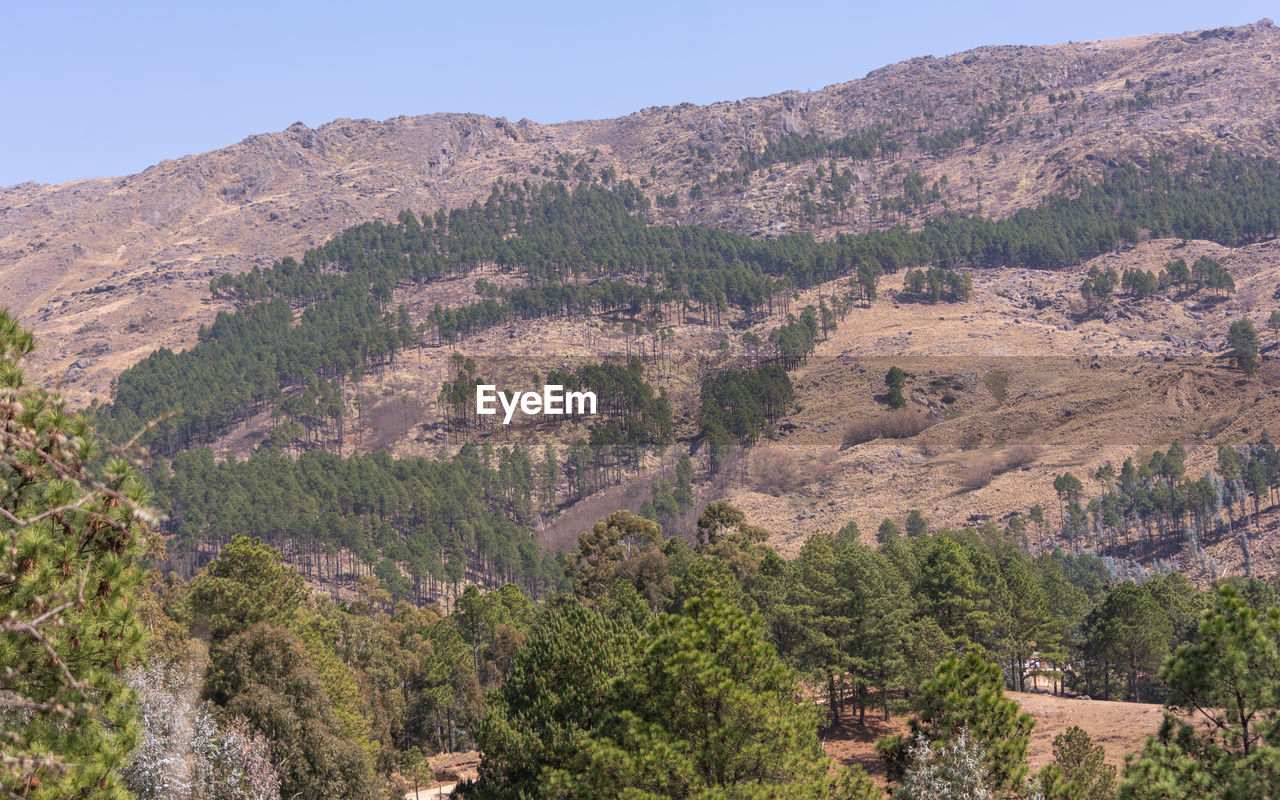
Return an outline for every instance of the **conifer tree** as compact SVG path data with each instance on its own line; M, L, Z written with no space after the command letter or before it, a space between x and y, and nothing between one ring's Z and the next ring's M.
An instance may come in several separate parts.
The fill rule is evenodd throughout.
M266 621L287 622L308 591L298 572L284 564L280 552L256 538L235 536L218 557L191 582L187 598L195 620L195 629L215 639L244 630L254 623Z
M477 743L482 753L479 781L465 796L494 800L547 797L545 772L570 766L585 743L585 739L607 712L608 687L628 669L640 634L627 620L611 619L571 599L563 605L550 611L524 646L517 652L511 673L487 704L488 708L477 729Z
M1053 740L1054 763L1042 770L1038 776L1041 789L1046 800L1115 800L1115 767L1105 763L1105 751L1102 745L1095 745L1086 731L1073 725Z
M907 765L908 743L923 735L926 740L935 744L954 742L965 730L985 751L985 763L989 776L989 787L997 792L1018 790L1022 787L1027 770L1024 760L1034 722L1029 715L1021 712L1016 702L1004 696L1003 679L999 668L985 661L974 651L962 657L953 656L941 664L934 678L922 685L918 713L911 721L911 740L899 735L880 739L875 746L888 765L892 776L901 778Z
M1171 689L1173 708L1192 711L1203 725L1193 725L1167 714L1158 734L1148 740L1140 756L1127 765L1119 796L1125 800L1168 800L1264 798L1280 795L1280 749L1275 742L1275 727L1280 698L1277 694L1277 645L1280 640L1280 611L1274 607L1262 612L1249 605L1232 585L1221 589L1217 604L1202 617L1199 640L1182 645L1160 673Z
M683 614L663 616L653 627L633 666L614 686L610 712L588 739L571 767L552 771L549 783L553 797L625 797L641 800L664 798L781 796L817 800L831 797L870 800L880 794L860 768L832 771L817 738L818 717L814 709L800 694L794 673L784 666L764 637L760 622L714 594L688 601Z
M125 673L140 656L145 631L134 610L133 592L144 580L140 562L149 541L143 521L156 519L142 506L147 498L122 450L105 445L83 421L67 412L63 398L26 385L20 361L36 346L33 337L0 309L0 792L14 797L60 800L68 797L128 798L120 772L138 740L135 696L124 684Z
M1250 376L1257 372L1259 365L1259 359L1260 339L1257 331L1251 320L1246 317L1232 323L1228 331L1227 342L1231 358L1241 371Z
M906 377L905 372L896 366L892 366L887 373L885 379L887 390L884 401L892 408L902 408L906 406L906 400L902 391L905 384Z
M920 511L917 509L911 509L906 519L905 528L908 537L921 537L927 535L927 523Z
M901 537L901 532L898 526L890 519L887 518L882 521L877 530L877 540L882 546Z

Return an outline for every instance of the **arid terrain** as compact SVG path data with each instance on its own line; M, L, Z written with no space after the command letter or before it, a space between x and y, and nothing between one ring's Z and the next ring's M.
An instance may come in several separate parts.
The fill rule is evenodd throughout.
M1071 175L1095 175L1109 164L1208 145L1250 154L1276 152L1280 32L1266 20L1239 28L1038 47L987 47L941 58L923 57L878 69L863 78L810 93L795 92L699 107L649 108L623 118L547 125L462 114L336 121L313 130L298 123L281 132L258 135L217 151L166 161L136 175L49 185L24 184L0 189L0 278L5 304L38 333L44 345L31 366L79 402L108 396L111 377L158 346L184 348L221 306L208 298L209 279L298 253L357 221L393 218L403 208L426 213L483 199L494 181L581 160L595 169L611 166L653 192L680 195L679 207L655 212L658 219L709 224L757 234L806 228L820 235L912 221L948 208L1002 216L1060 188ZM795 194L822 164L780 163L742 183L715 184L718 174L739 167L741 154L785 132L838 136L883 125L901 142L903 151L849 164L856 179L847 207L831 218L809 221L794 213ZM939 200L905 218L871 210L874 201L899 193L903 174L914 171L946 186ZM936 155L918 141L960 127L985 114L1000 133ZM707 188L701 200L687 197L694 184Z
M1095 743L1103 746L1106 752L1106 762L1120 769L1125 755L1139 752L1147 738L1157 732L1165 709L1161 705L1071 698L1044 693L1027 693L1009 692L1008 696L1016 701L1035 721L1027 754L1027 762L1033 772L1053 762L1052 740L1072 726L1078 726L1087 732ZM840 726L827 731L823 744L827 754L842 764L860 764L882 788L886 781L883 761L875 754L874 745L878 737L909 732L906 718L896 717L887 722L868 714L867 724L861 727L853 720L846 719Z
M334 122L313 130L299 124L216 151L164 162L137 175L52 186L25 184L0 190L0 280L6 305L37 332L41 345L29 368L78 403L109 398L112 377L157 347L184 348L227 302L211 297L210 279L296 254L355 222L460 206L485 196L494 181L586 163L594 171L610 165L654 194L678 194L679 203L649 212L655 221L709 224L761 236L806 229L818 236L921 221L948 209L1002 216L1117 163L1217 146L1248 156L1277 152L1280 32L1267 20L1240 28L1040 47L989 47L942 58L919 57L813 93L795 92L699 107L650 108L619 119L544 125L462 114ZM1069 469L1087 482L1097 467L1182 442L1193 474L1213 464L1217 445L1277 432L1280 361L1265 351L1262 374L1246 381L1227 370L1223 341L1230 321L1249 315L1263 332L1280 285L1275 241L1232 249L1204 241L1150 240L1060 272L1006 267L973 271L974 296L966 302L929 305L904 300L901 273L883 279L880 302L853 310L794 373L797 408L715 488L773 534L775 547L792 555L809 534L856 522L868 541L881 520L917 507L932 526L975 524L1051 503L1053 477ZM695 436L698 381L712 366L751 363L742 325L711 327L690 316L659 353L653 337L625 334L618 318L517 321L489 329L456 347L422 347L344 387L350 417L343 452L387 450L399 456L448 454L458 443L444 428L438 393L455 350L473 358L486 376L516 382L585 360L639 354L650 358L649 378L666 390L677 412L680 441ZM796 192L824 168L822 160L779 162L741 178L718 180L781 134L810 132L833 138L875 126L900 142L900 151L824 165L850 169L853 190L839 209L814 216L799 210ZM1119 299L1105 313L1083 314L1079 286L1089 267L1158 270L1170 259L1217 258L1237 282L1235 295ZM881 417L884 372L894 364L907 371L909 406L927 415L928 429L907 438L845 443L850 424ZM467 275L395 293L418 321L436 304L455 306L476 300L475 279L511 286L522 279L489 266ZM571 426L498 428L485 435L495 444L567 442L577 431ZM910 171L939 187L937 199L910 211L886 211L878 202L900 192ZM215 453L243 456L262 442L273 421L263 413L216 442ZM939 152L926 141L978 119L994 122L994 133ZM1178 565L1207 578L1239 561L1236 544L1206 542L1210 562ZM648 477L642 475L591 504L637 507L646 497ZM567 513L542 529L545 542L564 547L590 519ZM847 279L798 294L791 308L847 291ZM1258 544L1262 572L1273 572L1276 543L1270 535ZM753 325L762 338L785 320L781 312ZM1044 546L1033 528L1028 546Z
M645 109L612 120L530 121L461 113L296 124L122 176L0 187L1 526L0 639L1 719L0 795L19 796L440 798L473 781L483 796L827 796L837 784L862 798L891 788L875 740L909 731L912 714L958 748L904 779L1039 796L1021 777L1054 763L1053 739L1078 725L1123 777L1119 794L1219 784L1225 798L1257 794L1280 699L1232 696L1239 666L1275 655L1280 564L1280 30L1266 18L1250 25L1041 46L995 46L899 62L815 91ZM1239 710L1209 736L1245 744L1245 759L1184 737L1123 773L1173 709L1068 694L1101 694ZM543 394L589 393L593 418L542 407ZM478 389L503 394L512 424L477 409ZM1035 724L1026 754L1006 688ZM1070 786L1098 786L1096 766L1083 756Z
M799 410L779 424L779 439L757 449L730 499L778 536L778 549L791 553L814 530L836 530L853 519L869 542L882 518L901 515L904 495L936 526L997 519L1052 499L1052 477L1069 470L1086 481L1103 463L1146 457L1178 440L1189 450L1188 472L1199 474L1216 462L1218 445L1257 437L1265 428L1275 437L1280 401L1280 370L1272 352L1259 376L1247 381L1231 373L1222 355L1229 322L1247 314L1262 328L1280 281L1280 250L1274 242L1229 251L1211 243L1160 240L1096 259L1101 266L1154 269L1183 252L1218 256L1236 279L1239 291L1227 301L1152 299L1118 305L1115 319L1074 320L1079 284L1091 264L1067 271L998 270L975 272L974 299L958 304L878 303L853 313L795 374ZM851 447L842 445L847 425L883 413L884 374L894 364L908 372L908 399L938 420L924 432L903 441L881 439ZM984 464L1011 457L1019 462L975 487ZM796 474L787 488L776 485L780 466ZM1232 545L1216 557L1233 564Z

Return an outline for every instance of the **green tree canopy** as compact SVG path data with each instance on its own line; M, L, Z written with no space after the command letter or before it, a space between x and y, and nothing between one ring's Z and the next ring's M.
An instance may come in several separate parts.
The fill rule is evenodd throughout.
M1030 716L1020 710L1016 702L1004 696L1004 683L999 667L984 661L977 653L971 652L961 657L953 656L939 666L936 676L922 686L918 713L911 721L911 741L921 735L934 744L953 742L964 730L984 749L990 788L997 791L1021 790L1027 770L1024 760L1034 722ZM901 776L906 765L909 739L899 735L877 741L877 749L885 757L892 775Z
M487 712L477 728L477 744L483 755L478 783L466 795L491 800L547 797L546 776L550 771L566 768L580 752L588 735L608 712L609 684L624 674L633 657L640 634L626 621L614 621L573 599L550 611L524 646L517 652L511 674L489 699Z
M1251 606L1233 586L1223 586L1216 605L1201 620L1198 640L1180 646L1160 673L1171 689L1170 703L1175 710L1189 711L1204 724L1167 715L1158 735L1149 739L1140 756L1127 766L1119 795L1127 800L1163 798L1262 798L1280 795L1280 737L1276 728L1280 681L1277 648L1280 637L1280 610L1273 607L1263 612Z
M1256 328L1251 320L1246 317L1235 322L1230 326L1227 337L1227 343L1231 358L1238 368L1247 375L1252 375L1258 370L1259 361L1260 338Z
M1105 751L1102 745L1095 745L1089 734L1079 727L1073 725L1053 740L1054 763L1040 772L1039 779L1045 800L1115 800L1115 767L1105 763Z
M281 780L281 797L340 797L355 800L371 800L379 796L368 755L356 744L342 736L340 720L304 646L292 632L261 621L227 639L214 651L211 673L206 684L206 695L233 714L242 716L266 736Z
M622 577L632 582L640 594L655 608L659 607L667 578L666 559L660 547L662 539L661 527L652 521L621 509L596 522L591 531L580 534L578 548L565 559L566 574L573 580L575 593L582 598L592 599L602 596L617 579Z
M128 798L119 772L137 741L137 711L134 695L124 685L124 671L141 657L144 629L135 612L134 593L144 578L139 562L145 550L145 493L125 461L66 409L62 398L27 385L19 363L34 347L34 339L5 311L0 309L0 755L0 793L15 797L58 799L71 797Z
M615 685L612 711L588 740L573 767L552 772L552 797L702 798L825 797L874 798L879 793L860 770L841 770L833 776L817 738L818 717L813 707L802 699L794 674L781 663L772 646L765 642L759 621L714 595L688 601L684 614L664 616L656 623L634 665Z

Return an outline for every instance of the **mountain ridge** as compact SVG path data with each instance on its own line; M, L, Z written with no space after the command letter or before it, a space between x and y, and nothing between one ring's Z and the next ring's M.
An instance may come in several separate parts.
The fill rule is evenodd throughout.
M457 113L373 120L336 120L313 129L297 123L279 132L253 135L219 150L163 161L135 175L0 188L0 285L6 286L7 303L46 343L30 365L45 380L59 380L73 401L107 397L111 377L158 346L186 347L221 304L207 292L211 277L261 266L320 243L347 226L372 219L392 219L402 208L424 213L482 199L496 179L529 177L531 169L555 169L558 158L616 169L657 195L669 193L678 206L653 211L659 221L710 225L760 235L796 229L819 235L920 221L940 206L893 215L874 210L907 172L951 180L941 207L999 216L1033 203L1074 175L1096 176L1110 164L1143 159L1150 153L1220 145L1251 156L1278 152L1280 32L1265 20L1241 27L1043 46L992 45L942 57L921 56L874 70L862 78L810 92L791 91L740 100L646 108L623 117L547 124ZM743 153L783 136L811 131L832 138L880 125L889 127L902 152L850 163L855 183L847 212L827 221L799 219L799 204L818 161L777 164L738 183L715 184L716 177L738 167ZM978 117L991 133L935 153L924 148L924 138L962 129ZM1071 91L1071 103L1046 100L1056 91ZM1134 111L1139 91L1154 101ZM108 314L120 327L103 325Z

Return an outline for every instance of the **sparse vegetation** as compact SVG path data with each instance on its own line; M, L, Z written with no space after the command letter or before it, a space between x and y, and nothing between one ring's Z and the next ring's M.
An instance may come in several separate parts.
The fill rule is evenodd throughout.
M766 446L753 452L751 467L752 483L757 490L771 495L792 494L809 484L828 478L835 455L830 449L820 449L797 456L789 451L775 447Z
M908 409L898 409L870 417L866 417L852 422L845 428L843 442L845 446L855 446L878 438L895 439L909 438L922 432L932 424L930 417L925 413Z

